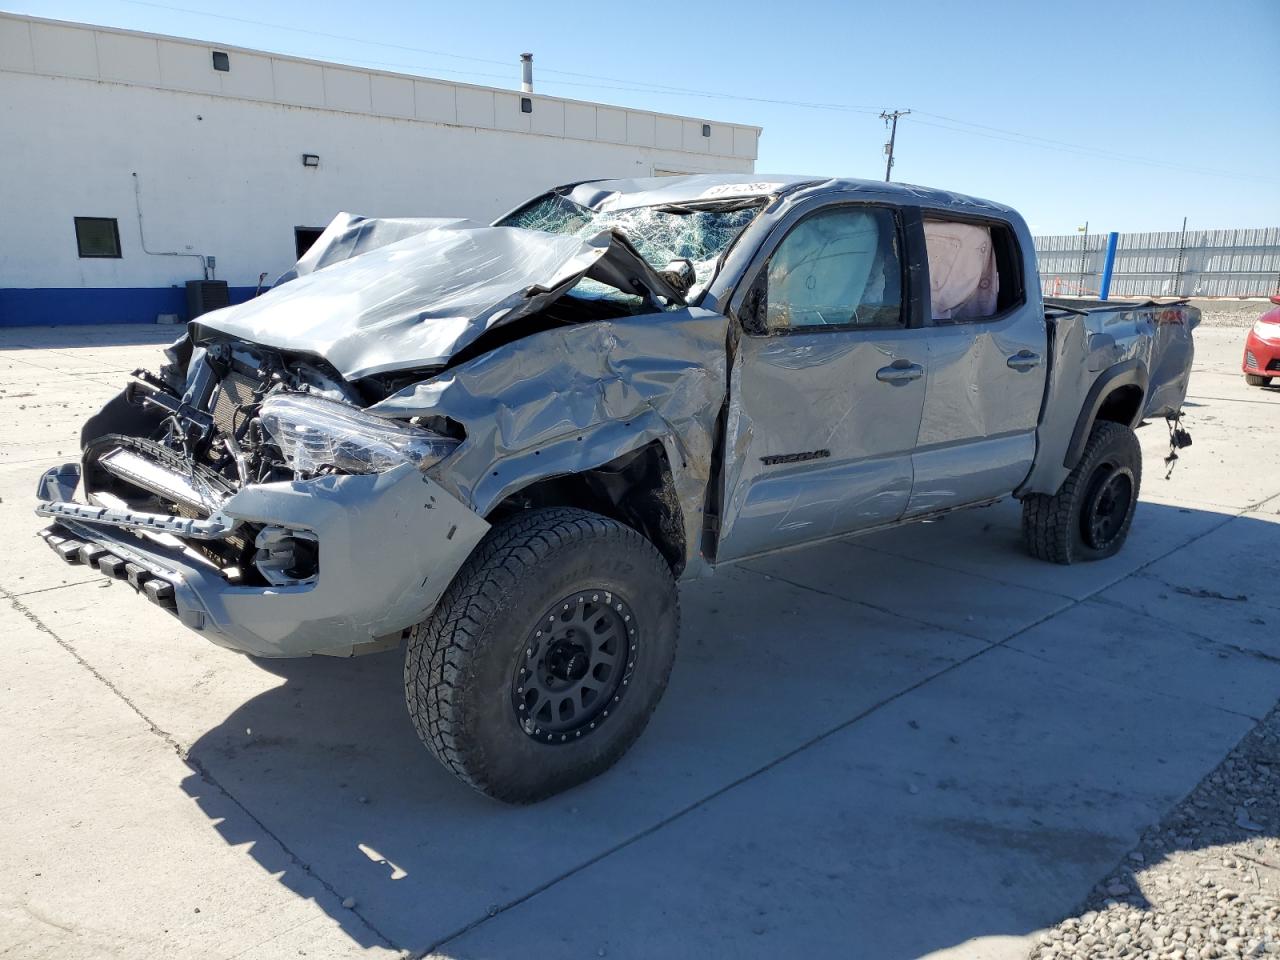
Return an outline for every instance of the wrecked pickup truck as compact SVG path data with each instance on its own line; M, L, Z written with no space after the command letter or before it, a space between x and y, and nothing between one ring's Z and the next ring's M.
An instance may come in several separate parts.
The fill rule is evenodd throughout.
M82 461L51 469L40 479L38 512L54 520L44 535L62 557L122 579L212 641L255 656L349 655L406 644L404 684L410 715L425 745L451 772L486 794L517 803L542 798L608 769L640 734L666 686L678 638L677 582L759 554L925 519L1012 495L1022 501L1025 543L1034 556L1061 564L1107 557L1121 548L1132 523L1143 468L1134 428L1149 417L1177 423L1188 380L1198 311L1184 304L1120 304L1085 310L1042 303L1032 240L1020 215L994 203L930 189L850 180L723 175L580 183L548 191L489 226L461 220L337 218L298 264L261 298L197 317L156 374L142 371L82 429Z

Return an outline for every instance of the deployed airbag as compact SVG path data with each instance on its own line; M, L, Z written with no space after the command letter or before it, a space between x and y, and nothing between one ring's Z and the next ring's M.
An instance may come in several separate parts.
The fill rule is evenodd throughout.
M990 316L995 313L998 293L998 278L991 233L988 227L964 223L925 220L924 227L929 268L933 320L963 320Z

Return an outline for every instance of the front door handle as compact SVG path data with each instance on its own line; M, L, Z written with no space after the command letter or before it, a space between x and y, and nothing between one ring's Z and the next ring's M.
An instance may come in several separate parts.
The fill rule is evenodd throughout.
M925 371L922 366L905 359L898 359L888 366L879 369L875 375L878 381L894 384L901 384L919 379Z
M1019 372L1026 372L1040 365L1042 361L1041 356L1029 350L1024 349L1007 359L1007 366L1010 368Z

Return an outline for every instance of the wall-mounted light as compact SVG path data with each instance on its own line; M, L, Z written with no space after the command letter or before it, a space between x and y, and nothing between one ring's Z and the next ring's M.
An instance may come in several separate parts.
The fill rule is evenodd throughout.
M302 163L304 167L319 167L320 157L315 154L304 153L302 156Z
M533 107L531 98L527 97L521 97L521 113L529 114L533 112Z
M705 138L709 138L711 135L711 125L704 123L702 126L702 136Z
M224 72L229 72L230 68L228 52L220 51L212 51L212 66L215 71Z

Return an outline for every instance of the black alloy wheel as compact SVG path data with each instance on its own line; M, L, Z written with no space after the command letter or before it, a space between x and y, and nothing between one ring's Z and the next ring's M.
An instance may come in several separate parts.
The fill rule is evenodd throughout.
M1090 480L1085 506L1081 514L1081 532L1086 543L1095 550L1104 551L1110 547L1125 527L1132 505L1135 489L1133 473L1131 469L1113 462L1104 462L1096 468Z
M511 680L511 697L516 720L525 734L543 743L563 743L591 734L608 720L611 706L615 709L628 689L637 661L638 635L631 606L619 595L601 588L576 592L552 605L529 634Z

